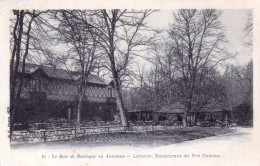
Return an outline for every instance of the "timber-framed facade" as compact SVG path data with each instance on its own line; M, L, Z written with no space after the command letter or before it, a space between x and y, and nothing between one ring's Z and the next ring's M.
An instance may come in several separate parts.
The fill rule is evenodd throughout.
M20 99L16 101L18 110L14 118L15 122L18 123L33 122L31 123L47 121L53 118L59 119L76 120L76 111L78 102L79 72L70 71L41 65L30 64L26 64L25 69L25 73L22 74L21 66L19 70L17 82L20 82L21 77L23 80L22 89ZM101 119L99 120L109 121L113 120L116 113L116 104L115 91L113 87L113 82L107 82L103 79L95 75L91 75L88 77L86 91L83 101L83 108L81 111L81 116L82 120L94 120Z

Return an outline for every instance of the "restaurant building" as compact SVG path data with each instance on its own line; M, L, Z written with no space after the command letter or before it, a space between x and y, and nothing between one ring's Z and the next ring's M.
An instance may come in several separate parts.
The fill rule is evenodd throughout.
M14 119L16 123L18 123L46 121L53 118L59 119L76 120L76 115L78 100L78 89L80 76L78 72L71 71L40 65L30 64L26 64L25 69L25 73L23 74L19 72L17 81L23 77L24 79L20 98L17 102L17 109ZM109 121L113 120L116 113L116 104L115 91L113 87L113 82L107 82L103 79L95 75L88 76L86 92L83 101L83 108L81 111L81 120L100 120Z

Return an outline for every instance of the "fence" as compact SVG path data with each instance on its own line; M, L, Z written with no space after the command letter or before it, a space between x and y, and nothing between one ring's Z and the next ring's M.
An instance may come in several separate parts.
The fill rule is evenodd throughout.
M169 130L177 128L181 128L183 126L160 126L149 125L145 126L132 126L128 127L118 126L90 127L82 127L79 129L75 128L71 128L49 129L38 130L24 131L14 131L11 138L11 143L13 144L28 143L47 142L63 140L75 139L76 140L85 137L85 140L93 142L99 141L106 140L110 138L115 139L120 139L122 133L134 133L141 132L156 131Z

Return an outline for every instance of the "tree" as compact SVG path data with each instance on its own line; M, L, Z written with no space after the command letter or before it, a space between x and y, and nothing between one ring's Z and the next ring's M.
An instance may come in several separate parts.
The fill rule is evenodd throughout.
M194 110L195 92L197 86L200 86L199 82L203 76L202 71L206 71L209 72L213 70L220 64L227 59L232 57L225 49L223 46L225 39L223 28L219 20L218 20L221 14L218 10L180 10L174 14L174 23L170 27L169 32L169 36L171 40L172 51L172 55L175 59L175 68L181 78L183 82L180 87L184 95L183 99L182 99L187 108L184 119L184 123L189 122L190 112Z
M78 94L77 117L77 126L80 127L81 117L82 104L86 93L88 80L89 77L95 69L101 70L100 63L102 55L99 50L99 46L97 44L98 36L90 34L89 29L84 26L81 21L80 21L74 16L80 13L85 14L84 17L88 17L85 12L75 10L71 11L63 10L58 10L56 11L51 11L48 16L48 20L42 18L46 27L52 30L52 38L57 41L58 46L63 48L64 54L61 55L57 54L55 58L57 59L59 58L63 65L68 71L77 71L77 75L73 72L71 74L72 79L77 79L79 84L78 89ZM54 61L55 65L58 63Z
M159 74L157 74L156 70L152 69L148 70L150 71L145 71L143 66L141 69L139 66L139 71L136 75L137 83L137 87L131 89L131 97L132 105L133 109L138 110L142 110L146 111L147 110L153 111L158 110L161 104L160 103L159 97L160 99L161 90L159 86L158 78Z
M248 64L240 66L228 65L223 75L224 85L225 87L224 92L225 96L223 101L224 107L232 111L234 117L234 121L239 124L243 124L252 125L253 119L253 77L252 62L251 60Z
M164 40L152 44L150 47L149 52L150 56L151 57L147 58L153 65L156 71L156 73L158 73L160 78L158 78L158 80L160 79L163 85L161 88L165 88L164 92L163 93L166 97L164 100L169 104L175 101L175 97L174 93L176 93L175 89L174 88L174 84L178 83L177 78L177 74L175 67L175 58L173 54L172 53L172 46L168 44L169 40Z
M31 37L32 25L35 20L35 18L39 16L42 12L35 11L35 10L31 11L25 10L13 10L13 13L15 18L11 20L11 28L10 26L11 34L10 46L11 51L10 68L10 137L11 139L13 129L14 121L14 117L16 113L17 109L17 102L19 101L22 89L24 82L25 64L28 57L29 52L30 48L30 41ZM21 68L21 74L18 74L19 68Z
M119 77L125 76L126 70L133 58L138 55L151 40L155 38L155 32L151 35L147 32L152 32L146 25L145 21L147 17L151 15L155 11L151 10L142 10L138 11L132 10L121 10L115 9L113 10L105 10L83 11L81 12L87 12L90 17L89 19L85 18L81 13L77 14L76 17L83 22L84 22L86 27L88 27L91 32L92 36L99 36L99 40L96 41L102 48L106 55L109 62L107 68L111 71L113 79L116 92L117 104L118 108L120 112L121 121L123 126L128 126L127 121L121 93L122 89L122 82ZM146 33L148 35L143 35Z
M246 38L245 45L252 46L253 42L252 44L253 29L253 18L252 11L249 11L247 14L247 18L245 27L244 28L245 36Z

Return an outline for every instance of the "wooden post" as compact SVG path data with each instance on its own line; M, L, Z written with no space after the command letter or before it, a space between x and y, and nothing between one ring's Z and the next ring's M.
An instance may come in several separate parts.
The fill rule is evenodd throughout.
M47 131L44 131L43 134L44 142L46 142L46 136L45 132Z

